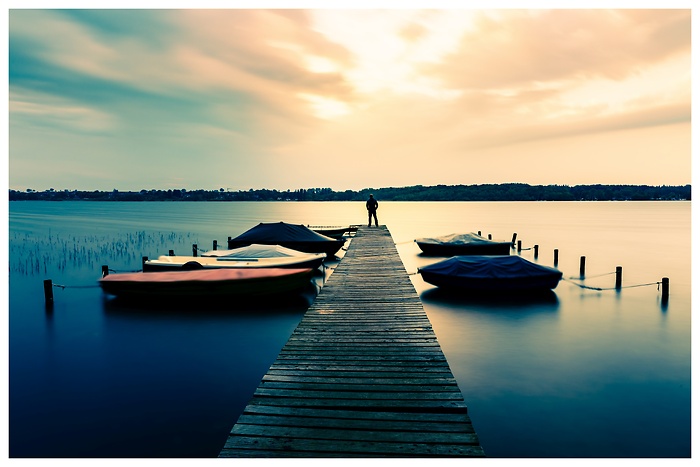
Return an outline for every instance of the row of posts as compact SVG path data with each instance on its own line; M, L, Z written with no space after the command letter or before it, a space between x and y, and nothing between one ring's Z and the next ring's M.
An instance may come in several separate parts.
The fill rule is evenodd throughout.
M669 278L663 277L661 283L661 296L662 300L667 300L669 296ZM620 290L622 287L622 267L617 265L615 273L616 278L615 283L615 289ZM582 280L585 276L586 256L580 256L580 277ZM559 257L559 252L558 248L553 250L554 257L553 261L554 267L558 267ZM532 247L533 251L534 259L538 259L539 245L535 245ZM516 248L516 243L517 233L513 233L511 244L511 248ZM517 239L517 250L519 254L522 250L522 241ZM488 233L488 239L492 240L492 235ZM481 236L481 231L477 231L478 235Z

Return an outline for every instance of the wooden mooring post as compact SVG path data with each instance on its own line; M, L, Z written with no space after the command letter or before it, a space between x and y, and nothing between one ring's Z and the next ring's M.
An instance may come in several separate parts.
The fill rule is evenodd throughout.
M192 256L197 257L198 247L197 249L197 244L193 244L192 249Z
M661 288L661 295L662 299L668 300L669 294L670 294L669 285L669 278L665 277L663 279L662 277Z
M553 263L554 267L556 267L558 266L559 258L559 251L558 249L554 249L554 254Z
M45 305L48 307L52 307L54 303L53 288L52 279L48 279L43 281L44 294L45 298Z
M615 289L619 291L622 287L622 267L617 265L616 269L616 273Z
M580 261L580 277L583 278L585 277L586 257L585 256L581 256Z

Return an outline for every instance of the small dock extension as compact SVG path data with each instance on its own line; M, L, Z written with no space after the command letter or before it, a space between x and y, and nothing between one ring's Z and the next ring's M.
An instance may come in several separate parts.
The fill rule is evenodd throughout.
M346 254L279 354L231 431L218 457L483 457L484 453L467 412L467 407L416 292L401 261L389 231L383 226L370 228L360 227Z

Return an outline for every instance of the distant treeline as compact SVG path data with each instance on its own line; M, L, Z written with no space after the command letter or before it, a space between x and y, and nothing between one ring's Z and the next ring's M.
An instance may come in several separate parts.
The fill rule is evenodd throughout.
M532 185L516 183L503 184L415 186L407 187L336 191L329 188L316 188L281 191L262 189L244 191L216 190L189 190L181 189L170 190L110 191L47 190L42 192L29 189L25 191L9 190L9 201L36 200L56 201L73 200L102 201L364 201L371 192L379 201L590 201L631 200L691 200L691 185L679 186L615 185L580 185L576 186L554 185Z

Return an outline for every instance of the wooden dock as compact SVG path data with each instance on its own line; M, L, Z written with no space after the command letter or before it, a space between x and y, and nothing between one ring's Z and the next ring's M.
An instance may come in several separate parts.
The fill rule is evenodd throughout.
M483 457L484 453L467 413L467 407L416 292L401 261L389 231L383 226L370 228L361 227L351 242L347 252L279 354L231 431L218 457Z

